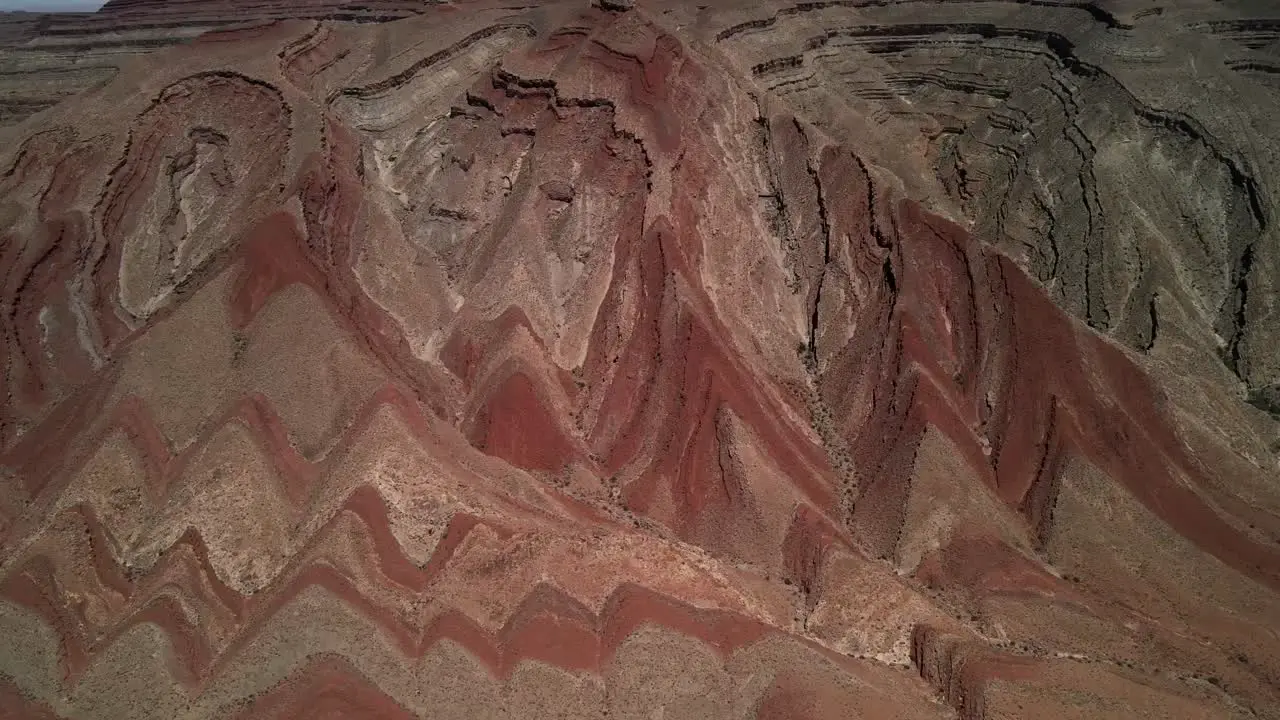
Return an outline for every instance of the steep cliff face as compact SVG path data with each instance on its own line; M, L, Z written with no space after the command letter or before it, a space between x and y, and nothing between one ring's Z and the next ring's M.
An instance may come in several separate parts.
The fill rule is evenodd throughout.
M98 15L19 19L5 25L5 127L0 129L0 357L6 388L0 424L0 708L14 717L774 717L779 718L1280 717L1280 449L1276 231L1276 26L1245 5L1031 2L617 3L178 3L114 0ZM35 101L29 90L62 71L69 80ZM74 74L103 60L101 77Z

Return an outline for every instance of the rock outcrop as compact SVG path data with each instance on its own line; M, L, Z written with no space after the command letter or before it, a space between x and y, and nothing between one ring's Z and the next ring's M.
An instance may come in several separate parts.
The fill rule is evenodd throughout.
M1244 3L1010 2L629 3L236 3L115 0L94 16L16 16L1 26L0 231L0 368L0 717L333 717L1280 718L1280 313L1280 236L1276 235L1280 28Z

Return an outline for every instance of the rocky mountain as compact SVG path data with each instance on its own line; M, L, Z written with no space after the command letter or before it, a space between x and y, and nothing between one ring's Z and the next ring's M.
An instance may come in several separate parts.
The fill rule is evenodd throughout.
M114 0L95 15L8 15L0 24L0 361L0 718L426 717L431 718L1280 718L1280 171L1280 14L1263 1L839 0L798 4L583 0L514 5L497 2Z

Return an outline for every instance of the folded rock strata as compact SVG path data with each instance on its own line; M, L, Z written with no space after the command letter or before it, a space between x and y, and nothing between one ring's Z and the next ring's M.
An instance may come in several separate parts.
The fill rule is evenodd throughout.
M0 26L0 290L4 400L0 411L0 717L333 717L1280 718L1280 384L1276 143L1280 26L1247 3L1012 2L626 3L235 3L114 0L96 15L8 16Z

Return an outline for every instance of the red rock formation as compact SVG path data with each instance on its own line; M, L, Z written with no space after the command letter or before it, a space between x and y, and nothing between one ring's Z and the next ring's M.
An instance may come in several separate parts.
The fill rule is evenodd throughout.
M1225 405L1220 422L1253 429L1229 442L1184 421L1194 398L1153 363L1076 319L994 239L927 208L834 109L796 103L754 82L787 64L752 69L749 52L716 43L746 32L740 10L697 14L667 5L420 6L389 2L354 8L320 1L289 10L257 7L258 19L301 18L222 31L149 55L115 81L16 126L12 148L0 151L4 399L0 413L0 613L0 706L21 716L332 717L1071 717L1274 717L1280 702L1280 556L1275 471L1252 455L1263 433ZM211 3L112 2L92 23L223 16Z

